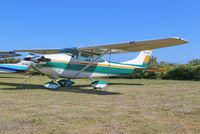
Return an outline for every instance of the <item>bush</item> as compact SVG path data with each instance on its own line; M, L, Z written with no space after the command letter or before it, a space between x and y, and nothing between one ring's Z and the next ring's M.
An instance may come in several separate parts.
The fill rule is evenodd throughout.
M186 65L180 65L178 66L174 68L173 68L166 73L162 78L165 79L182 80L190 80L194 79L192 68L192 66Z
M198 66L194 66L192 67L192 71L193 79L196 80L200 80L200 65Z

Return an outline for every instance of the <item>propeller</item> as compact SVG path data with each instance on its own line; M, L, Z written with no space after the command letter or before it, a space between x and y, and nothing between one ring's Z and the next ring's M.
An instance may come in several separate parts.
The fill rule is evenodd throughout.
M43 56L35 56L31 58L31 62L32 61L35 63L46 62L50 62L52 60L50 58L46 58Z
M41 56L38 60L38 61L43 62L50 62L52 60L50 58L46 58L43 56Z

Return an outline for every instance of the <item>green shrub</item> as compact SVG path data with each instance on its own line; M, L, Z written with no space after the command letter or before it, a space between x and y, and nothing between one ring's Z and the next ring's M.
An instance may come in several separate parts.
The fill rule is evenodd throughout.
M200 65L198 66L194 66L192 67L192 71L193 79L196 80L200 80Z
M162 78L165 79L182 80L190 80L194 79L192 68L192 66L184 65L180 65L178 66L174 68L173 68L166 73Z

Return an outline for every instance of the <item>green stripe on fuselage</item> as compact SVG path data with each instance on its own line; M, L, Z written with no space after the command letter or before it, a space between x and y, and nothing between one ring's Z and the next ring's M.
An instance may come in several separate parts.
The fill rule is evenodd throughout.
M87 72L92 72L99 73L108 74L106 73L110 74L121 75L125 75L134 73L134 69L123 68L113 67L108 67L100 66L92 65L85 70ZM50 67L63 69L74 70L80 70L86 66L85 64L81 64L67 63L53 62L49 62L40 66L45 67Z

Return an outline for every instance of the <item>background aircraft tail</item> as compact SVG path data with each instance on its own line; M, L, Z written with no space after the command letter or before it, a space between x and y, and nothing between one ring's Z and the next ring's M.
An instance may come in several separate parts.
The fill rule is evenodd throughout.
M146 68L147 67L150 60L150 57L152 53L152 50L144 50L146 51L141 51L137 57L131 60L123 62L122 63L134 65L138 65L144 68Z

